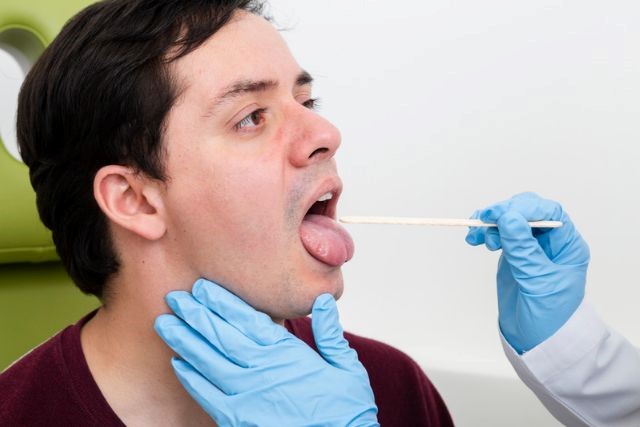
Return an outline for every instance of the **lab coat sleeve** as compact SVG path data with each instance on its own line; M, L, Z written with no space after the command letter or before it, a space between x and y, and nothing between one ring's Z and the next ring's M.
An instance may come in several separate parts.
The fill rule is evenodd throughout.
M521 379L536 395L554 417L567 426L640 427L640 351L619 334L605 325L591 305L584 301L560 330L542 343L522 355L518 355L502 335L502 342L506 355Z

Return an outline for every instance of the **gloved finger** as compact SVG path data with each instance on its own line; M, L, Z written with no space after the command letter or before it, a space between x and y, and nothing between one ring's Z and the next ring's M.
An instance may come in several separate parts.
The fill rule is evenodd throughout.
M480 216L483 221L487 221L496 222L501 215L508 210L517 211L529 221L553 220L563 222L563 227L552 229L538 229L536 235L539 241L544 242L543 247L548 257L552 260L579 236L572 222L559 203L551 200L541 198L535 193L528 192L519 194L507 201L497 204L482 212Z
M322 294L316 298L312 310L312 329L316 345L321 356L330 364L338 368L351 371L356 370L364 370L357 357L357 353L350 347L347 341L344 337L343 329L339 321L339 316L335 300L331 294Z
M248 359L260 349L260 345L239 331L198 301L190 293L183 291L174 291L166 295L166 301L175 314L183 320L196 331L223 355L238 365L244 367L249 366L250 361Z
M533 235L529 226L526 218L516 211L508 211L501 216L497 221L504 259L509 263L513 276L519 284L525 291L536 294L541 290L529 289L526 287L531 281L525 280L528 279L538 277L549 274L552 264L535 237Z
M182 385L187 391L198 403L216 422L219 426L225 426L238 425L233 416L233 411L230 411L226 403L227 397L224 393L200 374L199 372L186 362L177 358L172 358L171 363L175 373Z
M485 234L485 244L487 248L491 251L495 251L501 248L501 243L498 228L494 227L488 227Z
M484 227L469 227L469 230L465 239L467 243L473 246L477 246L485 243L485 234L488 228ZM481 211L477 210L471 215L470 219L478 219Z
M493 205L485 209L480 212L480 219L486 222L490 222L494 223L507 211L512 210L518 212L529 221L540 221L547 220L562 221L564 218L564 213L560 204L554 201L542 198L536 194L531 192L516 194L510 199Z
M560 253L564 252L566 256L561 262L564 263L580 263L588 259L588 247L579 234L570 218L559 203L551 200L543 199L532 193L523 193L513 200L512 208L522 212L525 217L530 218L538 217L545 219L561 221L564 225L560 228L548 229L544 231L537 236L549 258L555 260ZM574 245L571 250L564 250L570 245ZM587 252L585 257L584 249Z
M222 287L212 282L200 278L193 286L192 293L196 300L203 304L218 315L243 334L261 345L271 345L283 339L288 335L288 331L283 327L273 322L269 316L256 310L238 297Z
M252 369L239 366L207 342L201 335L180 319L172 315L160 315L153 325L158 334L172 350L211 383L228 395L234 395L253 388L259 386L261 381Z
M505 212L509 209L511 203L511 199L492 204L485 208L478 211L478 219L484 222L491 223L496 223L498 218Z

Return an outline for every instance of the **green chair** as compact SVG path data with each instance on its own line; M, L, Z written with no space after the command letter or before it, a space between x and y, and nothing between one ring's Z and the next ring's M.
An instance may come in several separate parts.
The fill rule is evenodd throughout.
M11 154L16 143L10 140L13 129L5 129L12 119L0 121L0 134L5 136L5 141L0 140L0 372L13 361L67 325L73 323L83 315L99 305L97 298L84 295L73 285L57 258L49 231L39 221L35 205L35 195L29 183L27 167ZM26 70L58 32L68 18L92 2L87 0L4 0L0 6L0 48L5 59L10 55L22 70ZM15 102L4 96L0 98L6 115L8 102Z

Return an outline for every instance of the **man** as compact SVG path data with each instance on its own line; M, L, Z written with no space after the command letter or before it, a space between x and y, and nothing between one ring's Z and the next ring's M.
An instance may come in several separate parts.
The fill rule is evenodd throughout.
M331 372L322 378L352 378L354 387L344 390L345 397L353 396L361 408L355 419L329 418L321 411L315 414L320 422L333 425L451 425L451 419L439 395L416 364L395 348L347 334L370 378L342 339L333 301L344 290L340 266L354 254L348 234L333 219L342 188L333 157L341 142L338 130L312 110L311 77L295 61L278 33L260 14L260 5L250 0L113 0L92 5L72 19L31 70L21 92L18 115L18 141L36 193L40 218L51 231L61 260L78 288L101 298L102 307L22 358L0 376L0 425L211 425L212 419L184 390L170 366L171 351L152 329L157 316L170 311L163 300L169 290L188 289L200 276L216 281L269 317L271 336L291 343L297 358L310 373ZM268 401L275 409L287 407L277 388ZM328 404L323 393L314 393L317 408ZM306 319L287 321L308 314L314 308L314 328ZM302 347L280 324L309 344ZM263 336L261 325L245 333ZM311 349L315 340L322 358ZM369 378L375 397L367 393Z

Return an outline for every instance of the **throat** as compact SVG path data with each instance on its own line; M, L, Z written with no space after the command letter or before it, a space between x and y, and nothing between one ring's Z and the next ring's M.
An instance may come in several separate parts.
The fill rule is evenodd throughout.
M81 345L90 373L98 387L107 404L125 425L215 425L212 420L189 395L174 374L170 361L173 353L155 333L153 329L153 319L142 325L138 319L133 320L131 316L117 315L102 308L81 328Z

